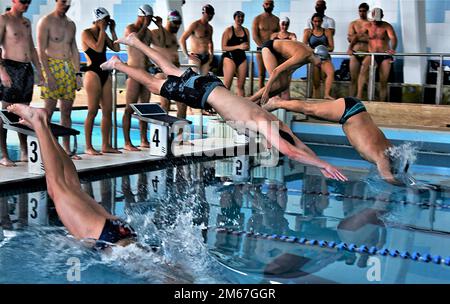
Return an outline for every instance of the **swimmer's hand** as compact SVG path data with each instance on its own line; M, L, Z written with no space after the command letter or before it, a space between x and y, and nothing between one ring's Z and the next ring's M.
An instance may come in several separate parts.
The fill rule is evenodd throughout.
M4 68L1 68L0 71L0 83L5 87L10 88L12 85L12 81L9 75Z
M187 57L188 57L188 60L194 61L196 65L200 65L201 61L200 60L196 55L197 54L191 53L189 53Z
M51 73L45 75L47 75L47 78L45 84L46 87L53 91L57 89L56 80L54 77Z
M41 87L45 85L45 81L42 73L43 72L38 73L37 78L37 86ZM55 90L56 88L56 80L55 82Z
M353 56L354 52L352 49L348 48L347 53L347 54L351 56L352 54Z
M396 53L396 51L392 49L389 49L386 51L387 53L392 55Z
M260 105L262 106L266 104L269 100L270 96L269 95L269 91L266 89L265 89L262 96L260 100Z
M324 167L325 168L320 169L320 170L324 176L328 178L337 180L342 181L348 181L348 178L343 174L336 168L333 166L329 164Z

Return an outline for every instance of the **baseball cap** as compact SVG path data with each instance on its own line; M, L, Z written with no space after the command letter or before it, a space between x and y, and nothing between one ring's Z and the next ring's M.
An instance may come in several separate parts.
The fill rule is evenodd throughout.
M169 12L168 17L169 18L167 18L169 22L182 22L182 18L180 14L177 10L173 10Z
M94 21L98 21L110 16L109 12L103 7L97 7L93 12Z
M375 7L369 12L368 17L367 17L369 21L381 21L382 19L383 12L381 8Z
M138 16L143 17L149 16L153 16L153 10L151 6L147 4L140 6L138 10Z
M202 12L207 14L210 15L214 15L215 13L215 11L212 5L208 4L204 6L203 5Z

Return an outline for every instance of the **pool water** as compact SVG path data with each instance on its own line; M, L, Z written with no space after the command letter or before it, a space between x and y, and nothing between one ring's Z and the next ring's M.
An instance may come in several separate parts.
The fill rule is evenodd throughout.
M137 230L140 243L147 247L159 248L156 252L134 245L123 248L114 248L110 254L96 252L69 236L59 221L54 208L45 191L0 197L0 219L5 237L0 243L0 283L274 283L450 283L450 267L444 263L450 255L450 204L449 175L442 175L442 168L412 165L411 172L417 180L438 185L435 189L420 187L398 187L387 184L379 179L373 167L362 161L340 158L324 158L339 167L343 166L351 181L344 183L324 179L317 169L284 159L275 167L260 167L258 157L242 156L207 162L196 162L154 171L103 179L93 178L81 181L83 188L109 211L126 219ZM238 162L249 170L238 171L235 166Z

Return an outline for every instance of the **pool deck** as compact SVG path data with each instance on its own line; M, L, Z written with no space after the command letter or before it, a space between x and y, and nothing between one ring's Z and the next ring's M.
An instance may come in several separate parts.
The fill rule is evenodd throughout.
M178 159L191 159L195 157L209 158L220 157L225 155L229 155L229 151L245 151L246 144L236 144L233 139L229 139L208 138L206 139L198 139L192 140L193 146L184 145L174 147L173 157L165 157L153 156L149 154L149 149L142 148L143 151L133 152L122 150L122 154L105 154L98 156L93 156L85 154L81 154L82 160L73 161L80 177L98 174L112 174L117 171L133 167L159 166L168 161L174 162ZM1 167L0 172L0 190L10 190L21 185L29 185L37 181L44 182L44 174L34 174L28 173L28 163L22 162L18 162L16 167Z

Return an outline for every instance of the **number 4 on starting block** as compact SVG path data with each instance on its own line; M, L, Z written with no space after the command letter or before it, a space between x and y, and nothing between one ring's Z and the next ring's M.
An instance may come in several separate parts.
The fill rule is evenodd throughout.
M168 145L169 141L168 132L168 128L169 127L156 124L150 124L150 155L159 156L163 156L163 157L167 156L169 148Z

